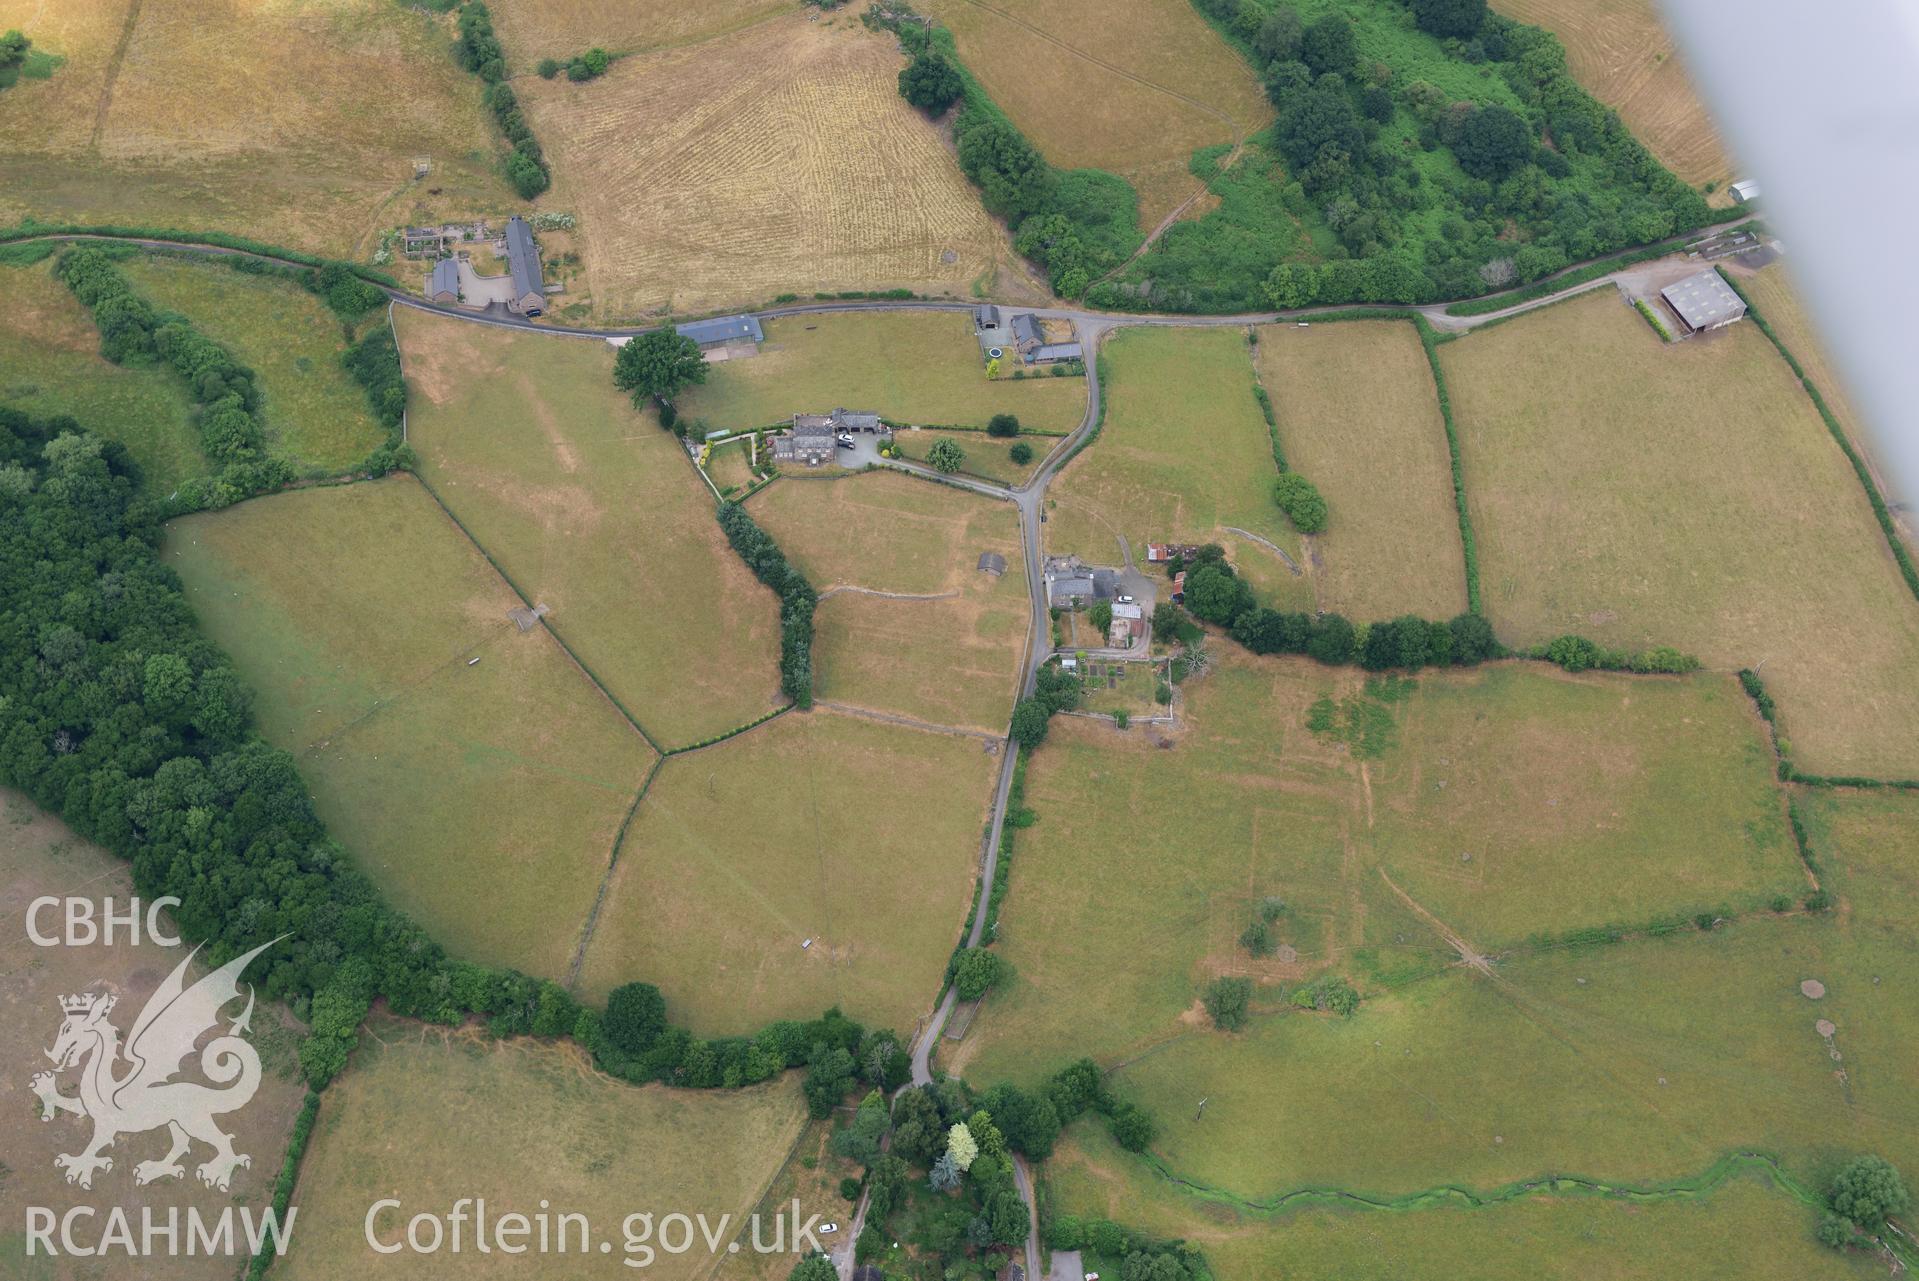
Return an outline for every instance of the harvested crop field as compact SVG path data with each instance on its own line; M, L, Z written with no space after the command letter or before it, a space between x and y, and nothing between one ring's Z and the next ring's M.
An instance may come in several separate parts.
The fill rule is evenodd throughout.
M622 317L762 303L777 293L906 287L929 293L961 293L1011 255L1002 230L988 217L931 123L898 97L896 79L903 62L892 37L866 32L851 16L812 22L794 13L704 42L618 60L602 78L585 84L522 78L515 86L553 166L555 186L546 203L580 213L589 289L597 316ZM742 66L760 70L753 77L729 74Z
M1478 1208L1449 1203L1439 1196L1420 1208L1373 1210L1318 1202L1274 1212L1183 1191L1089 1125L1081 1125L1045 1166L1056 1214L1110 1218L1163 1238L1183 1238L1202 1249L1218 1281L1261 1281L1275 1277L1389 1277L1407 1281L1638 1281L1667 1275L1721 1281L1788 1275L1808 1281L1864 1281L1879 1269L1865 1254L1842 1254L1818 1245L1812 1234L1814 1212L1757 1170L1737 1173L1703 1191L1681 1191L1668 1199L1583 1197L1557 1188Z
M186 390L171 371L161 367L131 368L111 364L99 354L100 337L87 310L44 264L30 267L0 267L0 293L8 302L0 311L0 402L36 416L71 415L88 430L123 443L141 468L148 490L165 496L184 480L208 472Z
M44 221L216 229L337 256L359 256L379 227L502 205L510 197L493 160L502 145L480 102L480 81L458 67L448 53L454 20L383 0L332 0L325 4L207 4L186 0L0 0L0 30L20 26L41 50L67 59L47 80L25 80L8 90L0 121L0 222L30 214ZM414 157L431 158L431 183L414 184Z
M916 424L982 426L996 413L1013 413L1028 429L1066 433L1080 424L1088 395L1083 377L988 380L969 312L871 312L782 317L764 322L765 341L756 357L709 364L707 383L685 389L676 404L683 415L707 420L713 428L752 429L788 421L795 412L824 412L837 407L880 413L892 421Z
M754 499L749 510L826 598L819 606L814 657L817 697L995 734L1004 732L1018 690L1019 666L1029 631L1030 601L1017 513L1011 505L888 471L828 481L783 479ZM1002 557L1006 570L997 576L977 568L983 553Z
M1445 433L1430 369L1415 329L1392 321L1311 326L1268 326L1260 329L1256 363L1278 420L1280 439L1290 467L1314 482L1328 503L1328 530L1312 539L1313 579L1319 606L1365 622L1411 613L1434 619L1446 619L1466 609L1465 575Z
M1723 189L1736 176L1713 120L1686 71L1653 0L1497 0L1493 7L1507 16L1552 31L1566 47L1568 67L1576 79L1601 102L1618 111L1625 124L1669 170L1695 187L1711 181ZM1712 203L1729 204L1729 197L1721 190Z
M1372 991L1351 1019L1296 1012L1257 1013L1243 1035L1194 1030L1115 1073L1115 1090L1146 1105L1162 1126L1153 1152L1176 1176L1227 1195L1266 1202L1302 1187L1337 1187L1393 1198L1444 1185L1489 1191L1552 1171L1618 1184L1694 1179L1730 1152L1772 1153L1802 1184L1821 1187L1839 1161L1857 1152L1877 1152L1903 1168L1919 1159L1919 1075L1908 1049L1919 1015L1909 993L1919 978L1919 950L1828 918L1764 915L1714 930L1508 959L1487 976L1462 969L1395 991ZM1810 1000L1799 987L1808 977L1822 981L1826 995ZM1192 1121L1200 1098L1210 1099L1201 1122Z
M627 1236L628 1214L705 1216L726 1249L805 1123L805 1107L794 1076L747 1089L699 1091L625 1085L599 1074L575 1046L526 1040L494 1043L479 1033L391 1020L372 1023L349 1071L326 1094L295 1193L301 1232L275 1272L291 1278L331 1278L359 1273L432 1278L498 1275L502 1268L475 1250L473 1220L466 1221L463 1252L372 1254L365 1234L372 1202L389 1197L401 1203L372 1217L371 1230L384 1245L405 1241L408 1219L423 1212L445 1220L460 1198L484 1198L489 1233L502 1216L515 1213L552 1225L551 1247L531 1250L505 1270L538 1278L615 1277L644 1266L646 1274L686 1281L707 1275L715 1263L703 1242L680 1254L661 1249L654 1218ZM592 1238L582 1245L579 1226L562 1227L564 1214L584 1217ZM807 1203L806 1214L835 1208Z
M290 492L175 521L164 547L208 636L228 652L253 691L263 735L297 757L322 819L376 884L456 955L544 975L563 974L611 855L616 832L654 759L653 753L543 629L522 632L508 614L521 603L412 477L396 476L382 481Z
M620 56L689 44L752 25L792 8L791 0L703 0L695 5L673 0L494 0L490 10L515 74L530 70L539 60L550 57L564 62L596 46Z
M1253 394L1253 366L1244 333L1237 329L1134 329L1113 334L1102 351L1106 416L1100 435L1058 475L1049 489L1045 549L1049 555L1077 554L1091 564L1118 564L1122 539L1142 564L1146 541L1220 543L1237 569L1258 589L1263 603L1282 608L1311 608L1311 582L1291 571L1276 552L1229 529L1242 529L1272 542L1297 564L1303 556L1299 538L1273 500L1271 485L1277 473L1267 427Z
M1448 925L1484 950L1597 925L1632 925L1705 911L1758 909L1780 894L1795 902L1812 890L1793 847L1764 729L1737 683L1726 677L1567 676L1543 664L1506 664L1420 681L1399 706L1396 743L1370 765L1370 826L1375 856L1403 890Z
M990 5L971 0L931 0L924 8L952 31L963 62L1051 164L1064 168L1100 168L1129 180L1140 195L1140 230L1149 231L1202 186L1188 168L1193 151L1235 141L1265 124L1273 115L1254 72L1185 0L1138 0L1127 7L1125 21L1116 21L1102 0L1002 0Z
M819 710L788 714L716 747L671 758L663 765L631 827L585 959L582 986L594 998L625 981L644 978L664 991L672 1019L702 1037L750 1033L778 1018L811 1018L835 1004L856 1020L909 1033L936 993L970 901L998 761L977 738L929 732Z
M157 306L185 314L202 333L220 343L259 374L270 450L303 472L339 473L358 463L386 441L386 432L371 412L365 391L339 363L345 347L339 320L319 298L287 280L244 274L222 264L149 256L127 263L125 271L137 290ZM376 314L366 324L385 325L384 314Z
M777 705L777 602L731 549L714 519L712 498L678 440L611 386L613 351L601 342L505 331L404 310L395 318L410 390L409 432L427 482L523 593L552 610L547 622L658 742L669 747L701 740L757 718Z
M12 1030L0 1043L0 1094L6 1105L0 1131L7 1169L0 1187L0 1210L8 1227L0 1235L0 1270L11 1276L42 1278L106 1275L64 1260L26 1257L27 1207L51 1207L57 1215L83 1203L101 1205L91 1231L105 1231L107 1204L125 1211L136 1232L146 1209L163 1225L170 1210L184 1217L190 1209L212 1224L226 1208L257 1215L267 1202L304 1094L296 1054L303 1031L277 1003L262 1001L254 1011L248 1038L261 1057L261 1087L244 1109L220 1117L218 1123L252 1164L234 1171L228 1192L205 1187L191 1168L211 1155L208 1146L195 1142L184 1177L139 1185L135 1166L167 1154L167 1135L162 1129L123 1134L109 1151L113 1168L96 1173L90 1191L69 1184L54 1158L83 1151L94 1127L87 1118L62 1114L44 1122L29 1082L52 1066L46 1054L61 1026L63 996L106 990L118 999L110 1020L123 1031L131 1028L146 1002L191 948L160 946L142 931L139 943L128 943L123 929L112 944L38 946L26 934L29 904L44 896L90 899L97 915L107 904L123 915L137 894L129 864L87 842L13 790L0 788L0 910L8 924L0 949L0 1009ZM137 1274L155 1281L229 1281L236 1269L233 1257L187 1257L184 1250L143 1260ZM56 1086L70 1097L79 1095L82 1067L56 1073ZM59 933L58 907L39 916L41 929ZM74 1221L77 1238L88 1240L85 1215ZM197 964L189 970L189 983L207 971ZM225 1013L237 1018L243 1005L236 1000ZM256 962L248 977L257 979L265 965Z
M1741 323L1702 340L1666 345L1609 289L1441 347L1459 432L1488 613L1505 642L1525 645L1575 631L1614 648L1672 645L1722 669L1761 664L1798 768L1821 775L1919 776L1919 607L1900 578L1864 492L1795 378L1757 326Z

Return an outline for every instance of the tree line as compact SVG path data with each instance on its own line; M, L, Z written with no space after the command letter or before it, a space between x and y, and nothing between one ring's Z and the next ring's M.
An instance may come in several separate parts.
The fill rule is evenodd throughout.
M483 97L512 148L505 162L505 175L521 198L532 199L550 187L550 172L541 147L527 123L511 87L505 83L507 72L504 52L491 23L490 12L482 0L466 0L457 15L458 43L455 50L463 68L479 76L486 85Z
M731 545L760 581L772 589L780 600L781 638L781 690L803 710L813 703L813 671L811 659L817 593L799 569L791 564L773 539L737 503L725 502L718 507L717 518Z

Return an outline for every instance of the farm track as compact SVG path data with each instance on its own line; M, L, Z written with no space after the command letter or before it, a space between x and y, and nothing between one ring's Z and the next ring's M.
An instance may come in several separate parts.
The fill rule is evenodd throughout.
M89 149L98 153L110 111L114 90L138 23L144 0L132 0L118 40L108 63L99 101L96 108L94 125L89 140Z

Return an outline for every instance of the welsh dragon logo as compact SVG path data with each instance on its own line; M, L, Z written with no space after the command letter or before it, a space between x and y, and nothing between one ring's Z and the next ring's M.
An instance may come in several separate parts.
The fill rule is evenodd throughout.
M137 1016L122 1047L119 1030L108 1019L117 998L100 992L61 998L64 1019L54 1046L45 1053L56 1067L33 1077L30 1088L41 1101L43 1122L62 1112L93 1120L93 1139L80 1152L54 1157L67 1182L90 1189L95 1171L111 1171L114 1160L103 1153L121 1136L167 1127L172 1146L162 1159L140 1161L134 1169L137 1184L184 1176L183 1158L195 1139L214 1148L212 1158L196 1166L199 1179L210 1187L228 1191L234 1170L251 1164L250 1156L234 1151L232 1139L213 1120L250 1102L261 1081L261 1062L255 1049L241 1034L248 1031L255 998L249 985L245 1010L199 1051L200 1070L218 1089L195 1081L175 1080L200 1037L220 1023L222 1009L240 996L240 977L247 965L277 939L228 962L188 987L184 979L197 947L163 981ZM59 1073L79 1067L78 1096L61 1093Z

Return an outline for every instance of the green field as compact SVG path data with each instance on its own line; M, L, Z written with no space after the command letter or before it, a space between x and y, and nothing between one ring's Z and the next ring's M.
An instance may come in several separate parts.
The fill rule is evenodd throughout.
M1764 1276L1861 1281L1884 1270L1866 1255L1841 1255L1816 1243L1811 1232L1817 1214L1759 1171L1737 1173L1706 1191L1658 1198L1600 1198L1550 1188L1491 1206L1471 1206L1441 1199L1416 1210L1374 1210L1310 1201L1283 1211L1265 1211L1186 1192L1119 1149L1091 1125L1078 1127L1045 1168L1057 1214L1112 1218L1163 1237L1184 1237L1202 1249L1218 1281L1264 1281L1269 1278L1393 1278L1397 1281L1448 1281L1465 1275L1484 1281L1650 1281L1673 1276L1728 1281Z
M1257 358L1262 383L1271 398L1289 466L1316 484L1329 505L1328 529L1311 541L1312 574L1319 606L1368 622L1411 613L1434 619L1448 619L1466 608L1465 571L1453 495L1446 439L1430 369L1415 329L1404 322L1261 327Z
M1271 484L1276 473L1265 423L1253 396L1253 369L1245 337L1239 330L1131 329L1114 334L1103 349L1106 416L1101 435L1063 470L1049 489L1045 547L1050 555L1074 553L1095 564L1117 564L1122 539L1142 564L1146 541L1220 542L1238 569L1260 590L1262 602L1278 607L1311 608L1311 581L1292 573L1271 550L1224 530L1235 526L1272 541L1297 563L1302 556L1299 539L1272 499Z
M705 420L713 428L749 429L785 422L799 412L823 413L837 407L876 412L898 422L983 426L994 413L1013 413L1030 428L1064 433L1079 425L1087 402L1084 378L987 379L969 312L947 313L868 312L780 318L764 322L765 341L756 357L710 364L707 384L684 390L677 404L683 416Z
M1814 789L1799 791L1799 807L1811 833L1814 850L1828 869L1829 885L1843 900L1852 920L1912 936L1919 932L1919 846L1919 795L1911 792L1867 792Z
M1182 685L1180 726L1166 751L1153 730L1116 737L1107 724L1060 719L1028 765L1026 802L1040 817L1020 838L1000 935L1017 981L990 999L959 1054L969 1079L1031 1078L1078 1054L1122 1062L1197 1021L1198 989L1221 972L1255 978L1263 1001L1278 1000L1276 988L1329 970L1348 975L1365 991L1389 989L1461 960L1445 929L1483 953L1539 935L1725 907L1761 908L1780 892L1796 900L1808 893L1756 721L1726 679L1573 678L1535 663L1425 676L1392 692L1306 662L1252 659L1228 653L1204 677ZM1272 956L1255 957L1237 942L1264 900L1279 900ZM1323 697L1366 729L1350 739L1306 728L1314 704ZM1111 696L1095 691L1084 706L1107 711Z
M1796 902L1811 890L1792 843L1764 729L1736 684L1727 677L1570 679L1539 666L1503 664L1469 674L1423 679L1403 705L1396 745L1370 766L1372 843L1378 860L1415 900L1476 945L1493 948L1539 934L1607 924L1637 925L1658 917L1714 909L1751 910L1782 894Z
M829 481L783 480L754 498L750 511L821 592L833 593L817 609L814 657L817 697L1000 734L1010 717L1027 636L1030 606L1018 518L1012 505L889 471ZM979 558L988 551L1002 556L1007 568L998 578L978 570ZM935 599L892 599L873 593L896 593Z
M469 1218L462 1252L373 1254L364 1234L372 1201L389 1197L402 1203L373 1217L371 1230L384 1244L404 1240L408 1218L422 1212L445 1218L459 1198L485 1198L489 1224L510 1213L549 1216L555 1249L530 1250L503 1269L538 1278L629 1277L644 1262L646 1275L688 1280L709 1275L715 1262L697 1231L691 1252L668 1254L653 1235L651 1256L628 1248L625 1219L631 1214L704 1216L711 1227L730 1216L719 1251L757 1202L805 1122L805 1109L794 1076L748 1089L697 1091L623 1085L597 1073L575 1047L530 1041L492 1042L479 1033L384 1020L373 1023L348 1073L327 1092L294 1195L301 1231L274 1275L330 1279L349 1274L435 1278L500 1275L502 1262L477 1253ZM593 1248L582 1258L577 1227L557 1249L562 1213L587 1216ZM839 1207L808 1201L804 1212L832 1212Z
M99 355L100 338L87 311L51 273L50 263L26 267L0 266L0 293L8 304L0 310L0 403L37 415L70 414L90 431L123 442L142 469L149 490L164 496L181 482L208 471L186 390L171 371L163 367L127 368L111 364Z
M586 956L582 983L597 998L621 982L641 976L663 989L672 1018L702 1037L746 1033L778 1018L809 1018L836 1004L854 1019L910 1033L937 991L972 892L997 761L977 738L918 731L825 711L791 713L718 746L671 758L663 765L631 827Z
M678 441L611 387L612 350L604 343L504 331L405 310L396 319L410 392L409 439L421 458L424 479L524 593L552 610L548 623L658 742L670 747L704 739L762 716L778 704L777 602L731 550L712 515L712 498Z
M164 548L207 635L229 653L255 695L260 728L270 742L295 754L324 821L387 896L457 955L547 975L563 974L607 866L616 832L654 758L647 746L543 629L522 632L507 616L519 601L414 480L399 475L382 481L291 492L176 521Z
M713 450L705 467L706 473L724 497L735 498L755 481L749 460L750 438L744 438L738 443L730 443Z
M221 264L149 256L128 262L124 270L136 289L158 307L184 314L203 334L227 347L242 364L256 370L265 399L264 415L270 450L303 472L338 473L355 465L386 440L386 431L371 413L364 390L339 363L346 344L340 321L319 298L287 280L244 274ZM385 324L383 314L367 323Z
M893 439L906 459L927 464L927 454L937 441L948 438L960 447L964 455L960 472L1012 486L1024 484L1059 442L1053 437L1025 436L1024 442L1032 452L1028 463L1016 464L1008 457L1013 441L989 436L981 431L899 431Z
M1503 641L1532 644L1572 630L1619 649L1672 644L1719 668L1761 665L1799 769L1823 774L1912 777L1919 767L1919 606L1901 580L1858 481L1790 371L1755 325L1741 324L1702 340L1666 345L1609 289L1441 347L1461 441L1467 491L1478 541L1486 608Z

